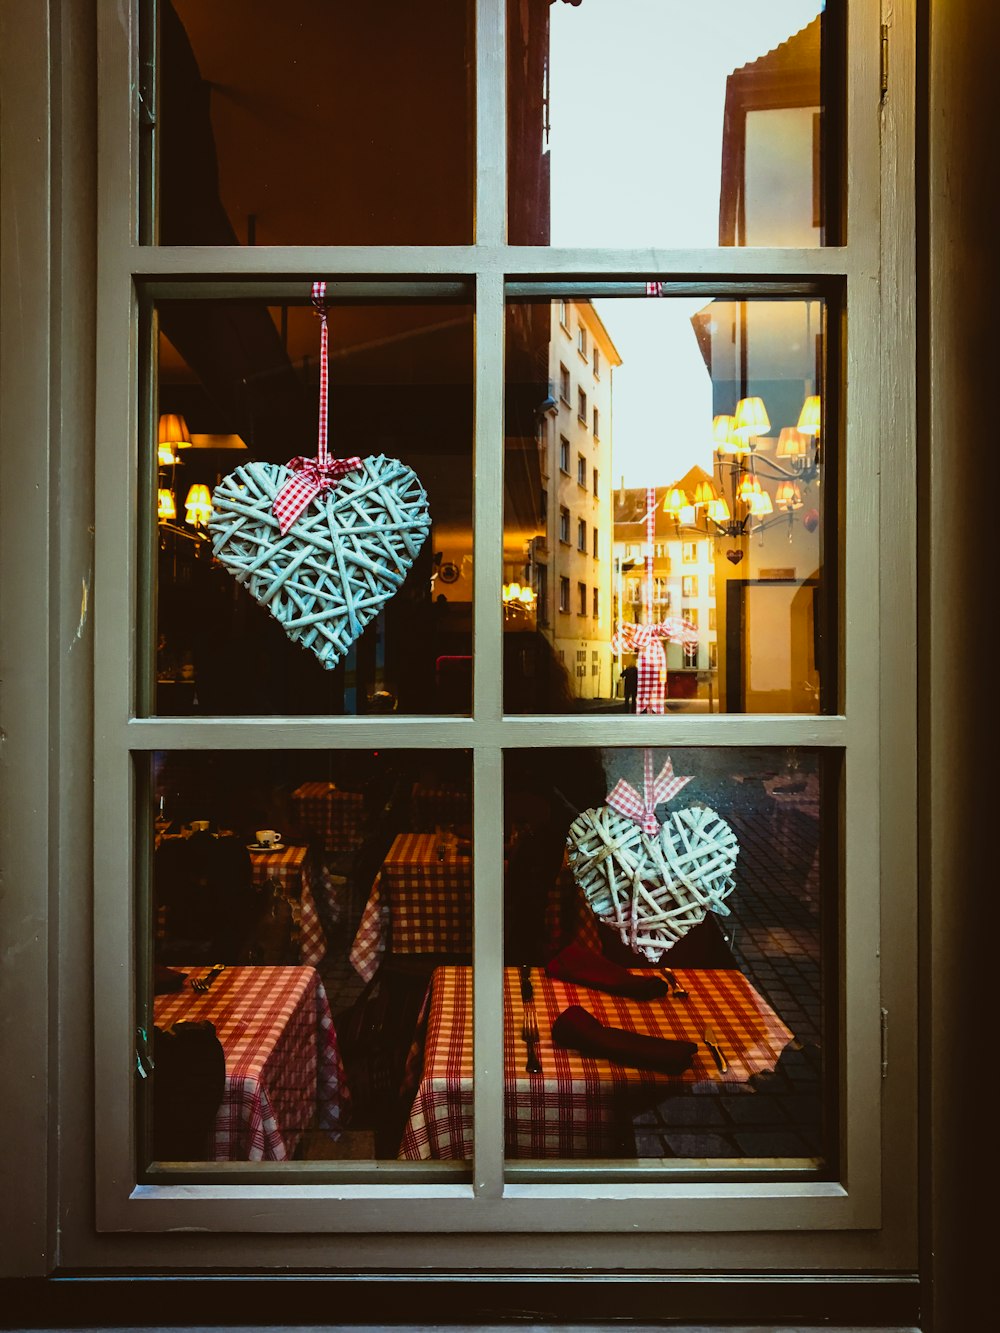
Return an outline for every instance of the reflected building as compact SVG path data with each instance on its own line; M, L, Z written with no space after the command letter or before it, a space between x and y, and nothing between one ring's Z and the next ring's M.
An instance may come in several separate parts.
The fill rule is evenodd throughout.
M545 640L557 664L565 670L567 692L579 700L609 699L613 691L611 640L613 631L612 604L612 374L622 360L607 329L589 301L556 301L520 311L522 321L535 324L537 362L547 332L547 394L534 408L531 429L520 437L520 469L512 466L517 447L508 416L508 488L504 556L504 612L506 632L535 631Z

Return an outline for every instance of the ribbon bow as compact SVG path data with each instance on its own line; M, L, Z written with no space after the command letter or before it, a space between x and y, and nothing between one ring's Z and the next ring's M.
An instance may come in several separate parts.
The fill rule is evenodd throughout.
M655 813L656 806L670 800L691 780L690 776L679 777L674 774L672 759L668 756L659 774L654 779L652 752L647 749L644 756L644 791L641 797L636 789L621 778L607 798L607 804L640 826L646 833L655 834L659 831L660 825Z
M334 486L338 480L349 472L362 466L360 457L336 459L330 457L328 449L328 424L327 419L329 368L329 340L327 314L325 300L326 282L317 281L312 284L312 300L321 322L321 341L318 445L316 458L295 457L286 464L294 473L274 499L272 511L278 522L280 535L285 535L311 501L318 495Z
M664 713L666 659L661 640L672 642L697 642L698 631L685 620L672 616L657 624L638 624L630 622L619 625L612 642L612 649L615 653L634 651L638 654L638 676L636 696L636 712Z

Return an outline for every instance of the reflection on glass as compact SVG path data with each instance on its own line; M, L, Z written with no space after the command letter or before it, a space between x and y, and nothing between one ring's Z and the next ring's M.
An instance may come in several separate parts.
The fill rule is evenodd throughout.
M263 302L162 302L158 307L158 361L156 683L153 711L160 714L260 714L463 713L470 709L472 577L472 320L467 306L386 304L332 308L329 407L330 452L335 457L387 455L413 468L428 497L432 529L400 586L332 670L326 670L308 648L290 641L276 619L215 559L206 526L211 514L211 493L220 480L251 459L279 463L316 454L319 322L305 306L270 308Z
M428 1158L432 1132L415 1101L427 1041L433 1040L439 1018L427 1003L430 978L444 965L457 970L466 986L463 1011L471 1014L472 858L471 763L464 752L157 753L151 763L153 989L152 1154L157 1161L254 1161ZM452 1158L471 1155L471 1065L468 1071L469 1125Z
M841 6L816 0L712 0L696 6L677 0L587 0L586 4L508 0L508 104L509 234L512 244L621 247L735 245L809 247L828 243L837 194L831 176L836 157L833 90Z
M828 452L823 407L825 304L801 299L705 300L658 298L511 302L507 327L504 580L504 701L506 712L630 711L820 712L833 710L821 689L832 689L824 555Z
M822 922L836 887L830 848L835 757L805 750L617 749L506 753L504 770L506 843L504 1016L505 1034L505 1145L508 1159L590 1159L728 1162L741 1165L790 1159L820 1171L828 1166L834 1138L823 1107L834 1080L824 998L828 966Z
M472 29L469 0L438 0L432 14L403 0L385 0L375 7L344 0L294 0L278 5L269 0L160 0L159 9L159 105L156 123L159 243L175 245L456 244L472 241L471 124Z

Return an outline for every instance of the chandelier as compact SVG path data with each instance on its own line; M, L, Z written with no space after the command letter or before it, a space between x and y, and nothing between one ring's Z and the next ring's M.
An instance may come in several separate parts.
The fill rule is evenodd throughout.
M699 482L692 497L677 485L668 489L662 508L680 526L701 527L708 536L736 538L762 531L787 515L789 526L794 512L803 507L808 486L821 484L821 402L819 394L806 397L795 427L781 428L773 457L766 453L775 442L767 436L772 426L761 397L740 398L733 415L723 414L713 418L714 479ZM773 493L761 483L775 483Z

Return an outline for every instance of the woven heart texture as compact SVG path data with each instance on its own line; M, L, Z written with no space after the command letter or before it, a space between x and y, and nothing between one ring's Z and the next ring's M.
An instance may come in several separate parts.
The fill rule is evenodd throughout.
M209 526L215 557L277 620L291 640L312 651L324 667L332 670L402 584L431 527L426 495L415 473L398 460L379 455L368 457L309 504L283 537L271 508L291 473L286 466L259 461L242 465L222 480L213 493L213 514Z
M708 911L729 915L724 899L734 890L733 871L740 847L731 826L711 809L695 806L669 814L656 835L647 834L637 823L607 805L581 812L567 833L568 859L573 873L597 919L616 929L626 946L655 963L694 926L704 920Z

